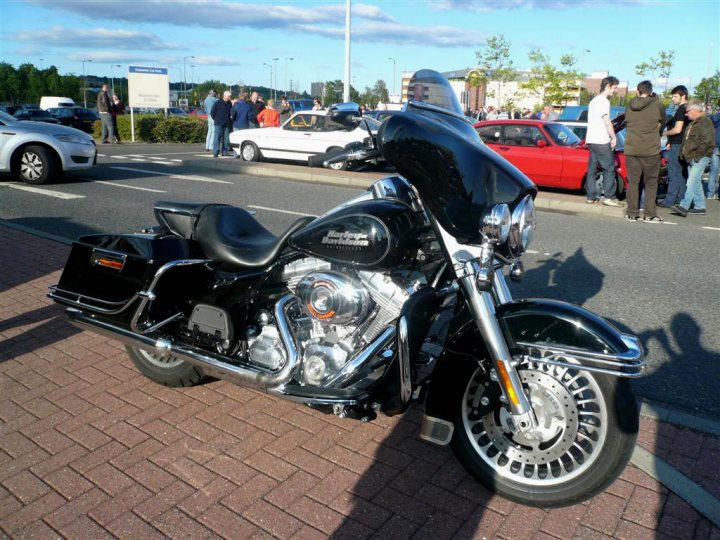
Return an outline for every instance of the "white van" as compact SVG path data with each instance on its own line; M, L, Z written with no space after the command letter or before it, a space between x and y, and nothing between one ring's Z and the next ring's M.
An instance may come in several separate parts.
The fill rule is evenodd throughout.
M40 102L39 106L41 110L46 110L50 108L65 107L72 107L77 106L73 99L65 97L47 96L42 96Z

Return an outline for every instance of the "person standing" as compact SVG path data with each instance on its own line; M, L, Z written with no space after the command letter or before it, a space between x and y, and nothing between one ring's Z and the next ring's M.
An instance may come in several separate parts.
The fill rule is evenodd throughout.
M559 116L557 112L553 108L550 104L544 104L541 115L541 119L545 121L554 121L558 120ZM609 104L608 106L608 112L609 110Z
M588 109L588 127L586 135L586 145L590 152L586 182L586 194L588 203L595 203L600 200L595 181L595 174L599 163L602 170L604 205L621 208L622 204L614 197L616 191L615 165L613 152L616 146L617 141L613 126L610 120L610 105L609 98L614 95L619 84L619 80L611 75L601 80L600 93L590 101Z
M262 97L256 92L251 93L251 106L253 110L253 118L252 127L260 127L257 121L257 117L261 111L265 108L265 105Z
M208 130L206 138L206 151L212 151L214 146L214 123L210 113L214 104L218 101L215 90L211 89L208 94L203 103L203 109L207 115L208 123Z
M705 114L705 106L700 100L692 100L686 105L687 116L690 122L685 131L681 153L688 164L688 177L685 195L680 203L672 206L672 212L686 218L688 214L695 215L706 215L706 203L702 183L702 175L711 158L715 145L715 131L712 121Z
M287 98L288 97L283 97L279 109L280 119L280 123L282 124L289 119L293 112L292 107Z
M720 112L708 116L714 125L715 133L715 145L711 160L711 165L708 183L707 199L719 199L718 193L720 170Z
M264 128L273 127L279 127L280 123L280 116L278 111L274 107L274 103L275 103L273 99L269 99L266 107L257 115L257 120L260 126Z
M247 92L243 92L239 97L239 99L232 105L231 112L231 117L233 121L233 130L249 129L255 120L253 113L252 108L248 102L249 97Z
M228 154L229 149L226 145L226 135L231 123L231 92L227 89L223 94L222 101L218 100L213 104L210 115L213 121L214 126L213 153L213 157L217 157L221 151L223 156Z
M686 119L686 108L688 92L685 86L680 85L672 89L671 96L673 104L677 106L675 113L667 125L667 129L665 133L667 137L668 185L667 193L664 200L660 205L665 208L669 208L684 197L688 175L687 166L682 161L681 151L684 133L688 123Z
M101 140L102 144L108 144L113 136L112 105L108 92L108 85L103 83L101 90L97 96L97 109L101 122Z
M314 98L312 110L324 110L322 103L319 98ZM422 100L418 97L414 98L417 100Z
M113 135L115 143L121 143L120 139L117 121L117 116L123 115L125 111L125 107L121 100L119 99L117 95L112 95L112 115Z
M643 182L645 193L645 210L644 221L651 223L662 223L663 219L657 215L656 198L660 167L660 134L664 124L665 114L664 107L653 91L651 82L646 80L637 84L637 96L631 100L625 111L625 117L627 133L624 149L628 179L626 219L633 221L639 220L639 194L640 182Z

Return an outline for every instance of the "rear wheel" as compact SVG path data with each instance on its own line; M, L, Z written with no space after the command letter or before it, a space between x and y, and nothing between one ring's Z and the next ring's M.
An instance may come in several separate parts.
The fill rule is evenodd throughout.
M142 349L130 346L125 347L132 361L142 374L157 383L171 387L187 387L201 384L208 379L201 369L189 363L174 356L161 356Z
M453 448L463 465L488 488L522 504L545 507L571 505L587 499L602 491L619 476L626 465L634 447L638 424L638 413L632 389L628 380L537 363L527 363L518 368L518 374L538 420L538 431L533 434L515 433L511 428L510 415L497 399L493 384L480 369L469 372L455 422Z
M242 144L241 151L241 155L244 161L252 162L256 162L260 160L261 156L259 150L255 144L251 142L246 142Z
M49 150L41 146L31 145L23 149L19 159L19 176L21 180L29 184L33 184L37 185L45 183L59 172L56 159Z
M333 170L348 170L350 167L348 161L341 161L343 162L338 162L330 164L329 168ZM327 150L326 154L335 153L340 153L344 152L344 149L339 147L332 147Z

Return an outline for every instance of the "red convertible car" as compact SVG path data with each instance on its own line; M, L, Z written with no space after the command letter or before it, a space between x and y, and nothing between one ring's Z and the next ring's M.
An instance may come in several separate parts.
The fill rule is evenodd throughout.
M580 190L584 190L589 156L589 151L575 134L563 124L536 120L495 120L479 122L474 125L484 144L505 158L523 172L539 186ZM625 191L627 180L624 153L615 151L615 163L619 196Z

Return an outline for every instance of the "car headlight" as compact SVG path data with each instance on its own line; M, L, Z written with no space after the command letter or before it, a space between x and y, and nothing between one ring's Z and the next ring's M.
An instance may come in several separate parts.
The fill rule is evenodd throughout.
M511 225L511 216L509 208L507 204L499 204L492 207L483 219L482 232L490 241L496 244L502 244L507 241Z
M517 206L512 214L512 220L508 240L508 244L511 254L515 257L522 255L527 249L533 238L536 225L536 213L533 198L528 194Z
M84 137L78 135L68 134L57 134L53 136L59 140L63 142L69 143L89 145L92 145L92 139Z

